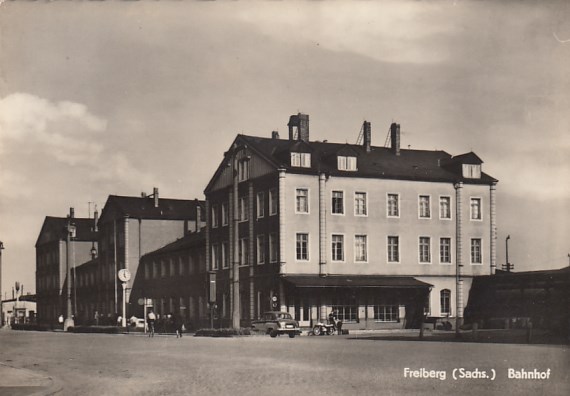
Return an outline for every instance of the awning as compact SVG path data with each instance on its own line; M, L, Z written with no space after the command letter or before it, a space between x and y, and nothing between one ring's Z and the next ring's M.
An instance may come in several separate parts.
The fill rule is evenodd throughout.
M412 277L398 276L379 276L359 275L331 276L321 277L317 275L286 275L281 278L298 288L348 288L352 287L365 288L431 288L433 285L420 281Z

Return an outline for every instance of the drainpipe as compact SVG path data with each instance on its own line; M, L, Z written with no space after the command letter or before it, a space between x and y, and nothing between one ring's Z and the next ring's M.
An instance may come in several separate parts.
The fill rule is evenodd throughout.
M327 266L326 253L327 249L326 242L326 207L325 188L326 178L324 173L320 173L319 176L319 276L323 277L327 277Z
M285 233L286 227L285 194L286 190L285 185L286 169L281 168L277 171L279 172L278 187L278 192L279 234L279 274L283 276L286 272L285 251ZM286 311L285 297L285 293L282 280L279 280L279 293L280 311Z
M233 239L234 251L232 267L233 277L232 283L233 287L232 316L232 324L233 328L240 328L241 322L240 304L239 265L239 192L238 185L239 181L238 176L238 162L237 151L234 151L234 157L232 162L233 186L232 185L233 191Z
M496 243L497 235L496 212L496 182L493 182L490 187L490 274L494 275L496 271Z
M456 192L456 324L455 329L456 333L456 337L460 337L460 327L463 323L463 283L462 274L463 270L462 249L462 205L463 183L459 182L454 185Z

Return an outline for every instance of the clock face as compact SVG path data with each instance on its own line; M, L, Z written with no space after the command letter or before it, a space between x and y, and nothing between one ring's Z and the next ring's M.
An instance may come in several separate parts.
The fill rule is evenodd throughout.
M130 280L131 276L130 271L127 269L120 269L118 273L118 277L122 282L126 282Z

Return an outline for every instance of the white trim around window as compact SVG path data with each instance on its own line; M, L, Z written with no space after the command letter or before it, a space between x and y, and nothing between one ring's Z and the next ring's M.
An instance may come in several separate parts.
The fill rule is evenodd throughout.
M368 215L369 208L368 203L368 193L362 190L358 190L354 192L354 201L353 199L354 207L354 216L361 217L367 217ZM358 209L357 198L358 195L363 195L364 198L363 203L363 213L358 213L357 210Z
M451 196L447 195L440 195L439 198L438 208L439 210L439 219L442 220L446 221L450 221L453 219L453 215L452 202ZM442 199L446 198L447 200L449 215L448 217L442 217Z
M335 216L344 216L346 212L346 195L344 190L336 189L331 191L331 209L330 213ZM334 193L341 193L342 195L342 213L336 213L333 211L334 207Z
M470 221L475 221L479 222L483 221L483 199L479 196L472 196L469 201L470 207ZM478 202L478 206L477 206L479 211L478 215L479 216L474 218L473 204L474 200Z
M345 263L346 261L346 241L347 239L344 233L340 233L336 232L330 234L330 252L331 262L340 263ZM335 235L342 238L342 259L338 260L334 258L334 239Z
M432 239L430 236L420 235L422 236L418 236L418 263L424 265L428 265L432 263ZM424 252L423 251L423 247L425 243L427 239L428 248L427 253L428 257L428 260L421 260L425 257L423 257Z
M386 217L389 218L400 218L401 209L400 200L400 194L391 192L386 194ZM391 214L390 199L393 196L397 197L396 198L396 211L397 213L395 215Z
M482 266L484 261L484 245L483 238L479 237L480 238L470 238L470 248L469 252L470 260L470 265L478 266ZM476 240L480 241L479 242L479 257L480 261L478 262L474 262L473 259L474 258L473 251L474 246L473 243Z
M419 194L418 197L418 219L430 219L432 218L431 201L431 195L427 194ZM426 207L425 209L423 203L427 202L427 209ZM427 201L426 200L427 197Z
M401 262L401 258L400 239L399 235L388 235L386 238L386 260L388 264L398 264ZM397 250L396 252L397 260L391 260L391 239L396 241L396 245L395 245Z
M310 261L310 233L308 232L296 232L295 235L295 261L298 262L306 262ZM299 258L298 252L297 251L297 247L298 239L300 235L306 235L306 258Z
M297 187L299 188L295 188L295 214L310 214L310 191L308 187ZM303 196L298 193L305 191L306 195L304 195L304 206L300 208L300 203L303 203L300 200Z
M438 252L439 264L442 265L452 265L453 261L453 240L454 239L449 236L443 236L439 238ZM448 248L449 250L448 255L449 253L449 261L442 261L442 254L443 240L445 239L449 240L449 244Z
M354 262L357 263L367 263L369 262L368 241L367 234L356 234L354 235L353 244L353 253ZM364 244L364 260L357 260L358 249L357 246L357 241L359 238L363 238Z

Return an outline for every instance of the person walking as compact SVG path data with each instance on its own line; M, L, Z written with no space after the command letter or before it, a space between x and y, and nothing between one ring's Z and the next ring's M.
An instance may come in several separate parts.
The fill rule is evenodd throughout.
M147 316L147 320L149 329L149 337L154 337L155 329L155 323L156 317L152 309L148 312Z
M183 322L181 318L178 314L173 314L173 323L175 330L176 334L176 338L182 338L182 332Z

